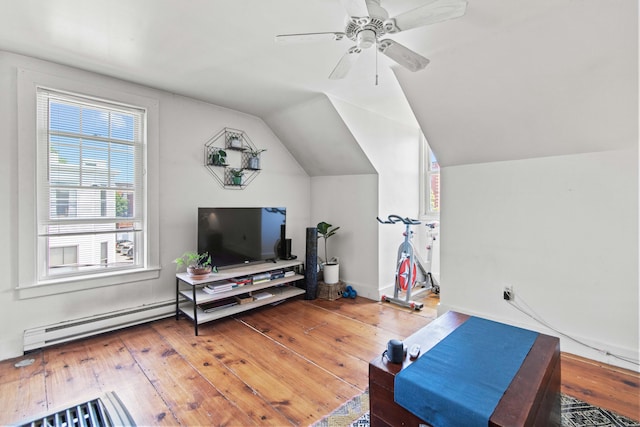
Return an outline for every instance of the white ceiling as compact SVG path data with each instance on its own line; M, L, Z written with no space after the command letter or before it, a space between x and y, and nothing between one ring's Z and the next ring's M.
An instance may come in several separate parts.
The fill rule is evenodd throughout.
M430 59L432 63L419 73L406 73L381 54L378 58L379 85L375 85L376 58L373 49L364 52L346 80L335 81L326 78L352 41L286 45L274 43L274 35L286 33L343 31L346 14L338 0L0 0L0 49L36 57L170 91L267 118L323 93L406 124L419 124L444 165L606 149L600 139L615 140L613 148L627 144L637 133L638 4L636 0L471 0L464 17L396 34L392 38ZM423 4L425 0L381 0L391 17Z

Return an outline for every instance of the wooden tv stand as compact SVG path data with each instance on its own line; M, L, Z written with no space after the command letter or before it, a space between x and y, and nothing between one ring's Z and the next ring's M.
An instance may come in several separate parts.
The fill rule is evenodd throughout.
M525 360L497 406L489 421L489 427L544 426L560 426L560 347L558 338L539 334ZM391 364L385 357L378 356L369 363L370 414L372 427L401 425L408 426L429 425L394 402L394 385L395 375L413 363L407 355L402 364ZM403 341L408 349L416 343L421 346L421 354L425 353L467 320L470 316L455 312L448 312Z
M194 280L186 273L176 273L176 320L178 320L181 312L194 322L194 333L198 336L198 325L266 305L282 301L305 293L305 290L294 286L296 282L303 280L304 276L300 274L300 267L304 264L297 260L279 260L275 262L267 262L241 266L222 270L217 273L212 273L204 280ZM213 294L207 293L202 289L206 286L217 282L223 283L230 279L272 272L278 270L294 270L295 274L291 276L274 279L255 284L249 283L226 291ZM236 305L221 307L208 312L203 309L205 305L246 294L254 295L257 293L269 293L271 296Z

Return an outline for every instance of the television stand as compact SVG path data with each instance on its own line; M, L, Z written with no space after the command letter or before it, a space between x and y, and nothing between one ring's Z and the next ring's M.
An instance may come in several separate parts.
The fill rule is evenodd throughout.
M268 262L241 266L225 269L217 273L211 273L207 278L200 280L195 280L186 273L176 273L176 321L182 313L194 322L194 335L198 336L198 325L266 305L281 302L285 300L306 293L304 289L296 287L295 283L305 278L300 272L303 262L296 260L272 260Z

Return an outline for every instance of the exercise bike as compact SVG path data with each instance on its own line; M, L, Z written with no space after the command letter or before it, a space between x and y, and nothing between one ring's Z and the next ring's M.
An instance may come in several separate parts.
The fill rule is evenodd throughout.
M411 240L413 236L411 226L421 224L421 221L397 215L389 215L387 220L376 219L383 224L390 224L403 223L405 227L404 238L398 249L395 278L394 297L382 295L381 301L393 303L416 310L422 310L423 304L412 300L412 297L425 292L432 292L439 295L440 285L431 273L432 252L436 234L435 229L438 224L434 222L425 224L429 229L428 236L430 240L428 247L428 262L423 261L412 245ZM405 293L402 299L400 293Z

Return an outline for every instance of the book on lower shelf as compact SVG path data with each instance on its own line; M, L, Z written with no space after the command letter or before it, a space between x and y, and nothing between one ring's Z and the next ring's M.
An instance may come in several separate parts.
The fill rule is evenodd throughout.
M253 295L254 300L256 301L272 297L274 295L270 293L265 291Z
M230 307L238 304L238 301L234 298L224 298L222 299L206 303L200 305L200 309L201 309L206 313L212 312L220 309Z

